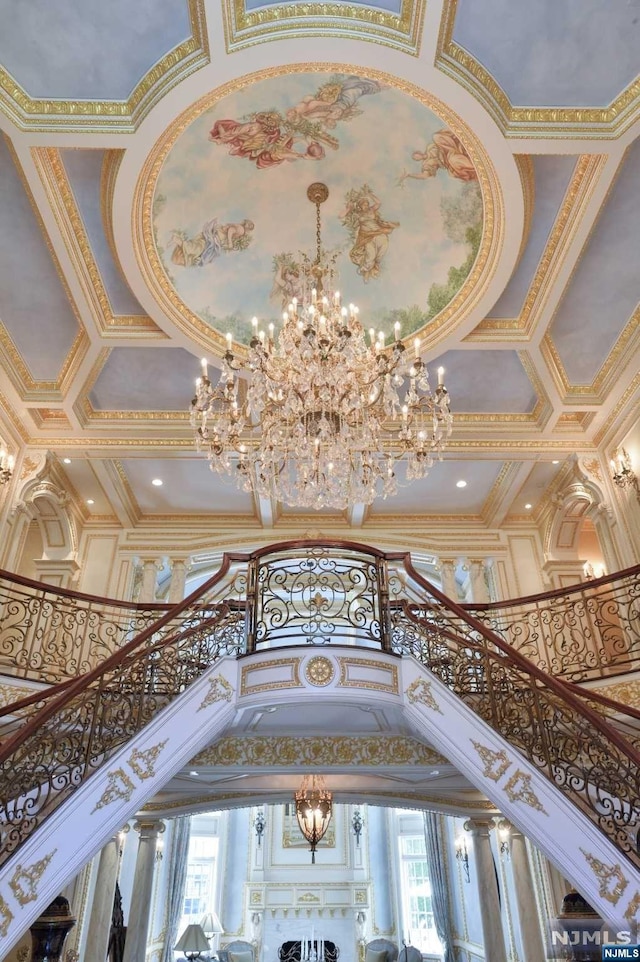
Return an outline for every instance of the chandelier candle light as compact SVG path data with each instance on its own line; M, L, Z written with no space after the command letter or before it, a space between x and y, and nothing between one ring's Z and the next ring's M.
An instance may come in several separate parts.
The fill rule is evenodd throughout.
M307 196L316 207L316 260L303 255L304 295L301 302L294 297L284 313L278 334L271 323L265 333L254 317L248 364L251 374L245 400L240 401L238 372L242 368L232 349L234 340L229 332L219 380L212 385L205 358L190 410L197 448L206 449L212 470L224 475L235 474L241 489L294 506L344 509L358 503L369 504L378 496L386 497L397 493L396 461L405 460L407 482L424 477L436 456L440 459L452 426L449 396L443 380L444 368L438 368L438 386L432 394L419 340L415 338L410 359L400 336L400 323L394 325L394 343L386 348L384 334L370 329L367 336L355 305L343 306L340 292L333 290L335 255L329 255L321 247L320 205L328 198L328 188L319 182L308 187Z

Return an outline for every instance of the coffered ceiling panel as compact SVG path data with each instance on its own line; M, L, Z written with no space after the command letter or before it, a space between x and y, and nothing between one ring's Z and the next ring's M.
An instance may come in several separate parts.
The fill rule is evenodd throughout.
M370 518L401 512L411 514L450 514L479 515L486 500L503 469L503 461L459 461L447 460L434 464L426 478L401 488L398 497L374 502L370 509ZM401 486L405 478L404 463L397 466L397 473ZM467 481L466 487L457 487L457 481Z
M123 315L143 315L144 312L123 278L106 238L101 209L101 175L105 152L101 150L67 150L60 153L85 230L114 314Z
M214 514L241 514L253 516L254 512L252 496L240 490L232 483L211 472L205 456L192 455L189 459L125 459L120 462L122 472L143 515L161 515L181 513ZM162 486L155 486L151 483L155 479L163 480Z
M0 1L0 63L31 97L125 100L142 76L166 53L191 34L187 0L141 0L133 4L125 0L110 0L109 4L94 0L34 0L28 3L13 3L9 0Z
M513 318L519 315L539 262L542 253L558 213L575 167L575 157L558 155L533 157L533 163L535 186L535 199L529 235L525 248L517 267L504 292L490 312L490 317L503 318Z
M92 407L100 411L136 411L145 410L188 411L193 392L195 379L201 370L197 359L181 348L161 348L130 347L113 349L89 396Z
M0 298L0 322L7 330L34 379L43 381L56 379L78 332L78 325L45 234L23 185L6 140L0 135Z
M458 0L453 39L472 54L495 78L513 105L550 107L555 106L579 107L606 106L636 77L638 70L638 45L640 41L640 5L637 0L611 3L606 0L566 0L561 5L553 0L540 0L534 3L514 3L510 0Z
M510 510L513 514L522 515L528 510L534 511L542 499L545 492L556 476L561 467L561 459L554 459L560 461L557 465L550 461L539 462L534 464L524 483L513 500ZM525 508L525 504L531 504L531 509Z
M436 382L434 367L441 364L445 369L445 382L452 399L452 405L456 412L475 413L528 413L532 411L537 399L535 391L524 369L517 351L494 350L454 351L446 352L431 366L431 378Z
M638 225L640 221L640 141L636 141L629 149L620 172L581 259L578 264L567 292L559 308L551 328L551 334L569 379L574 384L590 384L640 302L640 244L638 240Z

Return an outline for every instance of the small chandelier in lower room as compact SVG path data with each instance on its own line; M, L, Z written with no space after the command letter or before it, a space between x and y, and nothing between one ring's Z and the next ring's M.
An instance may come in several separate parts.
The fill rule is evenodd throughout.
M443 381L444 368L438 368L438 385L432 393L418 337L413 340L413 351L407 351L401 337L400 322L395 322L393 343L385 345L384 333L369 329L368 336L354 304L344 306L334 283L336 257L321 247L320 206L329 196L326 184L316 183L308 187L307 196L316 207L316 259L303 255L300 266L302 300L294 297L285 310L278 332L273 324L261 331L255 317L248 358L248 385L245 398L238 375L242 365L232 349L233 334L227 333L227 346L218 383L210 381L205 358L190 410L197 449L206 450L212 471L234 477L243 490L293 506L342 510L397 493L396 463L405 462L407 482L425 477L435 458L440 459L452 427L449 396Z
M332 794L326 787L323 776L307 775L303 779L300 789L295 794L295 804L297 820L302 834L309 843L312 856L312 864L315 864L315 855L317 844L324 836L330 823L332 815Z

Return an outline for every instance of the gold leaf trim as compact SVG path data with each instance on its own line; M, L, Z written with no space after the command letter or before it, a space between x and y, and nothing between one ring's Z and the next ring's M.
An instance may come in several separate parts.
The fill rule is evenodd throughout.
M409 701L413 704L419 703L441 714L443 714L431 690L432 683L424 679L417 679L407 688L405 693Z
M155 777L155 769L154 764L162 750L168 742L168 738L145 751L141 751L134 749L128 759L127 763L136 775L142 780Z
M8 934L9 927L14 918L14 916L4 898L0 894L0 935L4 937Z
M581 848L580 850L589 864L594 874L599 881L599 892L600 896L614 905L618 902L628 885L628 880L624 875L620 865L616 863L610 866L602 862L590 853ZM616 884L611 888L613 881Z
M323 656L317 656L310 659L307 663L304 670L305 677L309 684L318 687L324 687L330 684L335 676L335 665L330 659Z
M483 775L497 783L511 766L511 761L504 750L494 751L487 747L476 741L471 740L484 766Z
M504 786L504 790L510 801L515 802L519 801L538 811L548 816L548 813L540 802L537 796L531 787L531 775L517 768Z
M116 801L121 800L128 802L131 798L135 788L134 784L122 767L107 773L107 786L100 798L92 810L91 814L102 808L107 806Z
M327 36L354 38L396 48L412 56L419 56L426 0L402 0L400 14L381 9L330 0L326 2L294 2L264 6L254 10L247 10L245 0L223 0L223 10L226 52L230 53L253 45L284 37L304 37Z
M234 692L232 685L220 674L209 679L209 691L198 708L198 712L211 705L221 701L231 702Z
M37 899L37 885L45 871L57 849L54 850L38 861L27 867L18 864L12 877L9 882L10 889L11 888L18 903L23 906Z
M32 98L7 70L0 66L0 109L19 129L41 131L74 128L135 130L154 105L170 90L192 73L209 62L209 52L204 12L205 6L204 0L187 0L192 36L171 50L147 71L126 100L84 100Z
M553 136L616 139L633 124L638 111L640 92L640 76L631 82L609 105L602 107L525 107L512 105L506 93L490 72L470 53L452 40L458 0L445 0L435 60L436 66L463 86L490 113L506 137L549 137Z

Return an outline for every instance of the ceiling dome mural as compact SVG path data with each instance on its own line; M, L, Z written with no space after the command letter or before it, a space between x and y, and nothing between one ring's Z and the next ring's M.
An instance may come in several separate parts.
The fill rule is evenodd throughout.
M336 256L337 286L360 308L363 325L390 332L399 320L402 338L423 329L452 301L468 277L482 243L483 203L476 165L462 135L420 101L374 77L343 73L302 72L264 79L194 109L186 122L164 142L164 159L155 183L151 213L155 253L160 269L186 309L209 328L248 344L253 314L265 323L277 320L292 297L303 295L302 253L315 250L315 212L305 196L312 181L324 181L330 194L322 209L322 247Z

